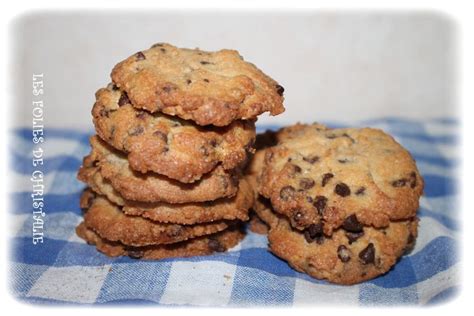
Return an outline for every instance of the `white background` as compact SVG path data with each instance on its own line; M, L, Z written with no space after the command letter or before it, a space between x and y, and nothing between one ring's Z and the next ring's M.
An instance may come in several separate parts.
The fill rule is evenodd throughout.
M452 117L458 115L455 103L456 24L444 15L428 11L408 12L386 11L275 11L246 11L190 10L184 11L97 11L93 13L85 11L28 13L16 18L11 26L11 86L9 92L14 102L14 125L31 126L31 77L33 73L45 73L45 118L47 127L92 128L90 111L93 104L95 91L109 82L111 69L117 62L157 42L168 42L181 47L199 47L204 50L237 49L246 60L251 61L285 87L286 113L277 117L263 116L258 123L288 124L297 121L353 121L390 116L399 116L411 118Z

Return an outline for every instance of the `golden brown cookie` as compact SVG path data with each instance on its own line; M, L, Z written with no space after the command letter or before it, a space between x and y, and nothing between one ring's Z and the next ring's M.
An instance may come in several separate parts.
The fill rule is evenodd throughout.
M413 248L417 234L417 218L390 222L385 228L364 227L357 235L342 228L336 229L330 237L324 235L321 230L313 235L299 231L291 227L285 216L275 214L264 202L260 201L256 211L260 217L271 227L268 233L269 248L277 256L285 260L296 270L308 274L314 278L325 279L331 282L341 284L353 284L374 278L387 272L397 261L402 255Z
M190 49L178 48L168 44L154 44L150 49L136 53L115 66L111 75L113 82L122 90L126 92L133 105L137 108L146 110L150 112L161 112L188 120L192 120L202 126L206 125L225 126L236 120L243 119L247 120L256 118L259 114L269 111L273 116L284 112L283 101L283 87L265 74L252 64L244 61L237 51L231 50L222 50L215 52L208 52L197 49Z
M198 256L209 255L215 252L223 252L237 245L244 237L244 233L237 227L232 227L218 233L211 235L199 237L182 242L164 245L156 245L140 247L133 247L127 246L118 242L113 242L102 238L82 222L76 229L76 234L88 243L95 245L99 251L110 257L123 256L128 256L135 259L153 259L157 260L166 258Z
M212 234L223 230L229 227L233 222L229 221L217 221L210 223L204 223L196 225L184 225L160 223L149 220L139 216L133 216L125 215L119 206L113 204L104 197L91 195L90 191L87 191L81 198L81 207L85 209L84 220L85 225L103 238L112 241L117 241L129 246L142 246L174 243L201 236Z
M114 189L124 198L128 200L147 202L157 202L178 203L201 202L210 201L221 198L234 196L238 190L238 178L237 171L225 171L221 166L217 166L214 170L207 174L199 181L191 184L187 184L153 173L142 174L132 171L125 156L112 148L95 136L90 139L92 148L91 154L84 158L83 165L79 172L78 177L80 180L87 183L87 179L91 177L90 173L96 173L98 167L101 177L107 180Z
M423 180L417 169L415 162L409 153L390 136L378 129L362 128L329 129L322 125L316 124L308 125L298 124L281 130L277 134L278 145L266 149L264 166L260 180L260 193L270 199L275 211L286 216L290 221L292 226L301 230L308 229L314 225L322 225L325 233L331 235L332 231L342 226L348 229L356 230L362 225L369 225L379 228L388 226L390 221L413 218L419 206L419 199L423 191Z
M248 212L254 201L254 192L246 180L242 179L239 185L239 190L236 196L208 202L193 202L181 204L173 204L161 202L149 203L132 201L124 199L119 194L112 186L109 181L103 178L98 170L100 168L92 166L88 168L82 167L79 173L82 179L92 190L98 194L106 196L108 200L122 207L123 212L128 215L140 216L163 223L171 223L187 225L223 220L237 220L248 221Z
M228 126L219 128L211 127L201 127L194 125L190 122L158 113L152 114L145 111L138 110L130 104L125 94L109 85L107 88L101 89L96 93L96 102L92 110L94 125L99 136L105 141L117 149L127 153L130 166L134 170L144 173L152 171L184 183L190 183L200 179L203 175L211 171L219 164L226 170L234 169L245 164L250 154L254 151L252 147L255 140L255 125L253 121L234 121Z

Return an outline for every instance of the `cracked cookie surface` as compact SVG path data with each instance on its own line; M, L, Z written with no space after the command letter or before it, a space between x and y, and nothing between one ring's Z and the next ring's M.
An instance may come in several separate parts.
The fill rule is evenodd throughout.
M200 179L204 175L220 165L226 170L233 169L245 164L250 154L254 151L252 147L255 139L255 123L251 121L234 121L228 126L219 128L211 127L201 127L194 125L190 122L158 113L153 114L139 110L133 107L124 93L110 85L108 87L98 90L96 94L96 100L92 112L94 124L99 137L117 149L126 153L131 169L144 173L151 171L185 183L190 183Z
M142 246L174 243L201 236L212 234L224 230L235 222L230 221L218 221L210 223L204 223L196 225L184 225L161 223L149 220L139 216L133 216L125 215L119 206L113 204L104 197L96 195L91 190L86 190L81 197L81 208L85 209L84 218L84 222L87 228L91 229L101 237L108 240L121 243L130 246Z
M260 179L259 193L270 199L275 211L286 216L294 227L301 230L307 229L314 225L322 225L325 235L331 235L333 231L342 226L349 227L357 227L361 225L369 225L380 228L388 226L391 220L399 220L414 217L419 206L419 199L423 191L423 180L417 169L415 162L409 153L390 136L378 129L362 128L329 129L322 125L316 124L308 125L298 124L280 130L277 134L277 145L266 149L264 165Z
M203 202L215 200L219 198L230 197L234 196L238 190L238 176L236 171L225 171L222 166L217 166L214 170L207 174L199 181L192 183L183 183L155 173L151 173L143 174L135 172L131 169L125 155L113 149L104 142L97 135L90 138L92 150L90 154L83 159L83 167L78 175L79 180L87 182L88 173L96 171L95 166L99 170L100 176L107 180L110 184L123 198L134 201L151 202L183 203L194 202Z
M339 228L329 238L322 233L322 229L316 230L309 234L297 230L291 227L288 220L283 216L272 211L267 200L259 200L255 208L258 215L270 227L268 233L269 248L274 254L288 262L290 266L300 272L306 273L317 279L325 279L331 282L341 284L353 284L374 278L387 272L397 261L403 255L413 248L416 240L417 234L418 218L412 218L407 220L390 222L385 228L362 227L358 234Z
M98 250L106 255L111 257L124 256L128 256L134 259L152 259L156 260L168 258L198 256L209 255L216 252L223 252L237 245L244 238L244 233L237 227L232 227L218 233L206 236L199 237L182 242L164 245L155 245L139 247L135 247L127 246L119 242L115 242L102 238L82 222L76 229L77 235L83 239L89 244L95 245Z
M115 66L111 74L112 80L120 89L126 92L133 105L137 108L146 110L150 112L160 112L194 121L199 125L206 125L225 126L236 120L243 119L253 119L263 112L270 112L273 116L284 112L283 101L283 87L252 64L243 60L237 51L231 50L222 50L214 52L208 52L197 49L178 48L164 43L159 43L154 45L149 49L136 53Z

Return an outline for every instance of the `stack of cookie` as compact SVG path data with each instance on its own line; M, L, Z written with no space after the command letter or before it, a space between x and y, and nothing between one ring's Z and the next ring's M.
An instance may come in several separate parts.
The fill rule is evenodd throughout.
M84 220L77 229L77 234L106 254L112 256L127 255L136 258L158 259L168 257L203 255L231 248L243 238L239 223L248 220L248 211L254 202L253 190L242 176L242 171L254 152L255 122L258 115L267 111L274 115L283 112L283 88L253 65L244 61L236 51L226 50L207 52L197 49L180 49L167 44L156 44L147 50L139 52L116 65L112 72L112 83L98 91L92 113L97 134L90 139L92 151L85 159L77 177L89 186L81 198L81 206L85 211Z
M424 183L410 154L391 137L380 130L368 128L329 129L320 124L306 125L299 124L282 129L273 135L266 134L267 148L257 151L249 171L249 179L258 185L260 195L254 207L257 214L269 227L268 233L269 247L274 254L284 259L295 269L320 279L342 284L352 284L376 277L388 271L402 255L413 247L417 234L417 211Z

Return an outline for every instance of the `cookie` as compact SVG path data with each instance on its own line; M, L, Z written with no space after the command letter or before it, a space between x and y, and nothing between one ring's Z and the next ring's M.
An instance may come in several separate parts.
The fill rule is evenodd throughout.
M150 203L130 202L125 204L123 211L129 215L141 216L152 220L167 223L176 223L186 225L224 220L237 220L246 221L249 219L248 212L254 202L254 197L252 189L245 180L241 180L239 190L236 196L232 198L223 199L202 203L173 204L157 203Z
M252 64L244 61L237 51L231 50L222 50L215 52L208 52L197 49L185 49L162 43L153 45L150 49L136 53L115 66L111 75L113 82L128 95L129 99L136 108L144 109L150 112L160 112L193 121L202 126L206 125L225 126L236 120L242 119L247 120L256 118L259 114L269 111L272 116L284 112L283 101L283 87L265 74Z
M270 199L275 211L286 216L294 227L301 230L308 229L315 225L322 225L325 235L331 235L333 231L342 226L355 229L361 225L369 225L379 228L388 226L390 221L407 219L414 217L419 206L419 199L423 191L423 180L417 169L415 162L409 153L390 136L378 129L362 128L329 129L322 125L316 124L308 125L298 124L278 131L278 144L265 150L265 159L261 177L259 191L262 195Z
M103 238L112 241L116 241L129 246L141 246L174 243L201 236L215 233L223 230L229 227L233 222L229 221L217 221L210 223L206 223L195 225L189 225L167 224L152 221L139 216L133 216L125 215L119 206L113 204L104 197L91 194L91 191L86 191L81 198L81 207L85 209L84 218L85 225Z
M109 181L102 177L97 167L92 166L87 168L82 167L79 172L83 181L96 193L100 195L104 195L110 201L122 207L123 212L128 215L140 216L163 223L171 223L187 225L223 220L237 220L248 221L248 211L253 204L254 200L254 192L246 180L241 180L239 186L239 190L236 196L229 198L219 199L214 201L197 203L193 202L181 204L174 204L159 202L151 203L131 201L122 198L118 192L113 188Z
M254 211L251 211L250 214L249 226L248 226L250 230L251 231L257 234L263 234L261 235L268 234L269 226L262 220L260 218Z
M131 169L144 173L151 171L185 183L190 183L200 179L203 175L214 169L218 164L227 170L233 169L245 164L250 154L254 151L252 147L255 140L255 123L251 121L236 121L225 127L217 128L211 126L207 127L201 127L194 125L190 122L158 113L152 114L134 108L129 102L126 94L110 85L106 88L100 89L96 94L96 102L92 111L94 125L99 136L115 148L128 154L128 159Z
M113 242L102 238L82 222L76 229L76 234L88 243L95 245L99 251L110 257L124 256L128 256L135 259L152 259L156 260L168 258L198 256L209 255L215 252L223 252L237 245L243 239L244 235L242 231L237 227L232 227L221 232L211 235L199 237L182 242L164 245L156 245L140 247L133 247L127 246L118 242Z
M124 155L112 148L95 136L90 139L92 149L91 154L84 159L82 171L79 172L78 177L82 182L87 182L86 176L87 172L94 172L95 169L88 171L86 169L98 166L101 176L109 181L110 185L125 199L129 200L145 202L158 202L177 203L200 202L211 201L219 198L230 197L234 196L238 190L238 176L237 171L225 171L222 166L217 166L214 170L207 174L198 182L187 184L153 173L141 174L133 171L129 166L128 161Z
M306 273L314 278L322 279L339 284L353 284L374 278L387 272L397 261L401 256L412 249L416 240L418 220L417 218L390 222L385 228L364 227L356 237L353 233L342 228L336 229L330 237L326 237L321 231L311 236L298 230L292 228L285 216L275 214L266 204L260 201L257 210L258 214L270 227L268 234L269 247L272 253L288 262L291 267L300 272Z

